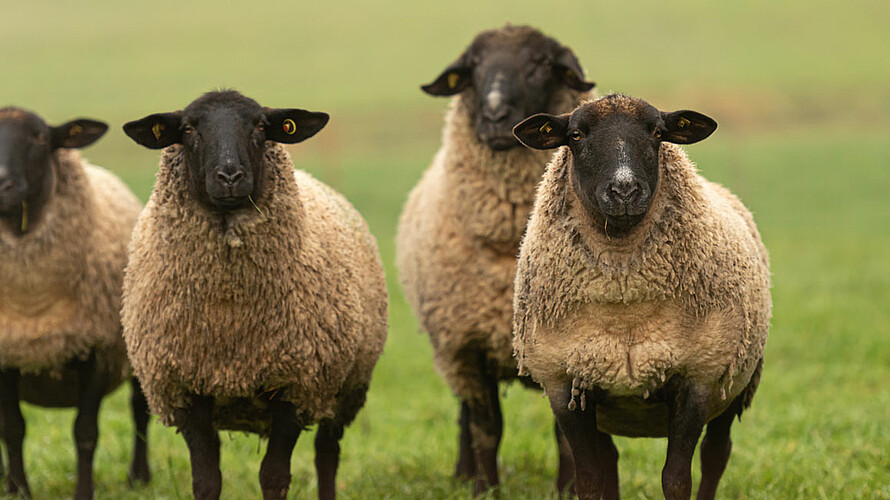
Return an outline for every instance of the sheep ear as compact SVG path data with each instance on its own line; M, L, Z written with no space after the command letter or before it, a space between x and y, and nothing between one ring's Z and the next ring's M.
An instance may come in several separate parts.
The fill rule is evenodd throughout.
M472 65L469 61L469 57L465 51L461 56L444 70L433 82L421 86L421 89L428 94L434 96L449 96L454 95L464 90L472 84Z
M542 150L552 149L568 144L567 131L570 112L562 115L538 114L524 120L513 128L513 134L519 141L530 148Z
M325 127L329 120L329 114L321 112L312 112L301 109L281 109L265 108L265 113L268 124L266 134L266 140L290 144L300 142L311 137Z
M553 64L553 69L557 78L570 88L577 91L588 91L592 89L596 86L595 82L583 80L584 72L577 58L571 49L564 47L557 59Z
M691 144L703 140L712 134L717 129L717 122L711 118L698 112L687 110L682 110L669 113L661 113L665 125L666 131L662 136L662 141L678 144Z
M180 129L182 113L180 110L174 112L153 114L137 120L126 123L123 127L124 132L137 143L150 149L161 149L171 145L181 143L182 134Z
M85 147L93 143L103 136L109 127L106 123L98 121L86 119L76 119L55 127L51 127L52 149L65 148L73 149Z

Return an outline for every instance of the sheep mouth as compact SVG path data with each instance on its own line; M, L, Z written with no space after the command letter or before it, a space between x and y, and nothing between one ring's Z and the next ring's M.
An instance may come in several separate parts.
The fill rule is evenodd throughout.
M516 140L514 136L510 135L511 136L483 136L479 138L492 150L499 151L503 151L511 149L520 145L520 143Z
M245 207L249 202L249 196L226 196L224 197L211 197L210 202L216 207L220 209L229 211L239 209Z

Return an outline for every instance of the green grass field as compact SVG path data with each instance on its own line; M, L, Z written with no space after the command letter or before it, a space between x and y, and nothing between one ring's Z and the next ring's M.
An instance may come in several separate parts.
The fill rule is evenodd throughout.
M510 22L534 24L572 47L601 90L636 94L665 109L693 108L716 118L722 126L711 139L687 149L706 177L729 185L754 213L772 260L774 314L763 380L752 408L734 428L734 452L718 494L723 498L804 499L890 498L890 390L890 196L890 36L890 3L876 1L707 3L698 1L583 4L564 2L449 2L445 4L397 1L319 3L287 2L56 2L43 0L0 5L0 103L28 107L56 123L78 116L96 117L113 124L107 137L84 155L118 173L144 201L150 193L158 154L133 145L120 130L121 123L150 113L178 109L211 87L234 87L270 106L330 111L333 122L317 137L293 149L295 163L343 192L367 218L382 252L391 291L390 333L365 408L344 438L337 493L344 499L470 499L470 488L450 479L456 448L457 403L432 368L430 348L403 299L393 262L395 225L403 200L437 149L445 101L429 98L417 90L459 54L476 31ZM131 491L124 481L133 439L125 388L104 402L96 462L97 498L191 498L187 448L175 431L153 423L149 433L153 482ZM556 459L550 410L539 394L516 387L504 388L505 435L501 450L502 498L540 499L552 496ZM73 411L27 407L26 465L35 499L69 497L74 487ZM618 439L622 493L628 498L658 498L666 441ZM223 498L258 498L257 474L264 446L255 436L223 435ZM311 430L300 439L294 457L291 498L316 497Z

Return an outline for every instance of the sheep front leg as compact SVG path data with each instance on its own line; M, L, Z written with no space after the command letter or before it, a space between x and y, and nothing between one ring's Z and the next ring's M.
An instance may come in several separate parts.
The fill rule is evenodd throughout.
M74 498L78 500L87 500L93 498L93 460L98 438L98 413L107 388L107 375L98 369L95 352L86 360L78 364L77 368L80 381L77 408L78 412L76 417L73 431L77 450L77 482Z
M699 386L685 379L675 379L669 393L668 441L666 462L662 472L662 487L666 500L690 500L692 487L691 466L694 451L706 421L710 400L710 390L706 387Z
M548 387L546 391L557 422L570 446L575 468L575 489L580 500L600 500L604 491L603 476L603 468L600 463L598 431L596 421L596 407L595 400L588 394L586 404L584 408L577 404L573 405L573 409L569 409L569 404L572 400L571 387Z
M474 494L479 495L489 489L499 485L497 466L497 454L502 435L503 423L498 391L498 384L497 379L494 375L485 373L481 382L485 393L482 399L468 402L469 416L469 422L476 467Z
M335 482L339 459L340 449L339 442L343 434L343 425L331 420L323 420L319 425L315 440L315 449L316 453L315 460L318 484L318 500L334 500L336 495L336 486Z
M5 369L0 371L0 409L3 413L2 420L3 439L5 443L8 461L7 492L12 495L19 495L30 498L30 491L25 475L22 450L25 433L25 422L20 410L19 388L20 372L16 369Z
M463 481L469 481L475 479L476 469L475 457L472 446L472 437L470 429L469 414L469 406L466 401L462 401L460 406L459 425L459 453L454 475L456 479Z
M572 456L571 448L564 434L561 430L557 422L553 422L558 449L558 465L556 487L558 496L562 497L564 494L570 498L575 494L574 481L574 460Z
M730 431L734 418L740 413L741 395L723 413L708 423L707 430L700 446L701 480L696 500L714 500L718 484L730 457L732 446Z
M268 403L272 414L272 420L269 440L266 453L260 467L259 478L264 500L282 500L286 499L291 479L290 468L292 452L301 431L301 426L296 422L294 405L283 401L273 400Z
M149 418L149 411L147 402L138 379L134 375L131 379L131 407L134 423L134 449L132 462L128 474L128 483L132 485L138 482L149 483L151 476L148 461L147 439Z
M219 499L222 485L219 464L220 443L218 433L213 426L214 398L209 396L192 395L190 408L181 413L180 424L179 428L188 446L192 471L192 483L195 500L214 500Z

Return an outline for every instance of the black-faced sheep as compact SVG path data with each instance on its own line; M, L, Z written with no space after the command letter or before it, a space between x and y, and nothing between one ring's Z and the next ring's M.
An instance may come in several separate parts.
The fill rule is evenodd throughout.
M123 324L128 353L152 410L164 424L179 427L190 451L194 494L197 499L219 498L221 490L218 429L250 431L270 438L259 476L264 498L285 499L289 487L291 452L303 427L319 422L315 443L319 498L333 500L341 434L363 405L373 370L385 342L388 299L376 243L359 213L340 195L294 166L281 143L297 143L314 135L328 123L328 114L292 109L268 109L235 91L208 92L181 111L155 114L124 125L125 132L141 146L164 149L154 190L134 232L124 286Z
M544 111L556 113L571 110L588 96L594 84L583 79L583 71L573 51L530 27L507 27L478 34L466 51L423 90L434 96L455 96L445 119L443 143L431 166L410 194L399 223L397 254L403 291L433 346L435 366L461 402L459 450L456 477L474 479L476 493L498 484L496 457L502 433L502 421L497 382L517 379L517 367L512 355L512 289L519 244L533 203L535 189L550 155L521 147L511 133L514 125L529 115ZM573 477L568 447L561 446L558 488L562 489Z
M668 437L667 456L661 479L666 499L688 499L691 494L691 460L704 425L708 429L701 446L702 478L698 499L712 499L731 452L730 425L748 406L758 385L771 313L770 280L767 255L748 209L726 189L701 177L683 150L675 145L695 143L709 136L718 126L712 119L693 111L661 112L642 100L611 94L562 115L536 115L518 124L513 133L526 145L540 150L566 146L555 154L538 190L534 211L521 250L516 279L514 347L522 373L528 373L545 388L554 413L571 446L576 466L576 489L581 499L618 498L617 452L609 435Z
M25 423L20 410L20 400L47 407L76 407L78 411L74 428L78 465L75 499L93 498L92 462L98 434L97 419L102 398L120 385L129 372L120 319L121 289L129 239L142 205L116 176L83 160L75 149L91 145L107 131L105 123L82 119L51 127L35 114L15 107L0 108L0 306L0 419L8 456L7 492L29 495L22 454ZM145 439L148 420L147 405L134 378L132 400L136 430L134 457L130 470L130 480L148 481L149 472Z

